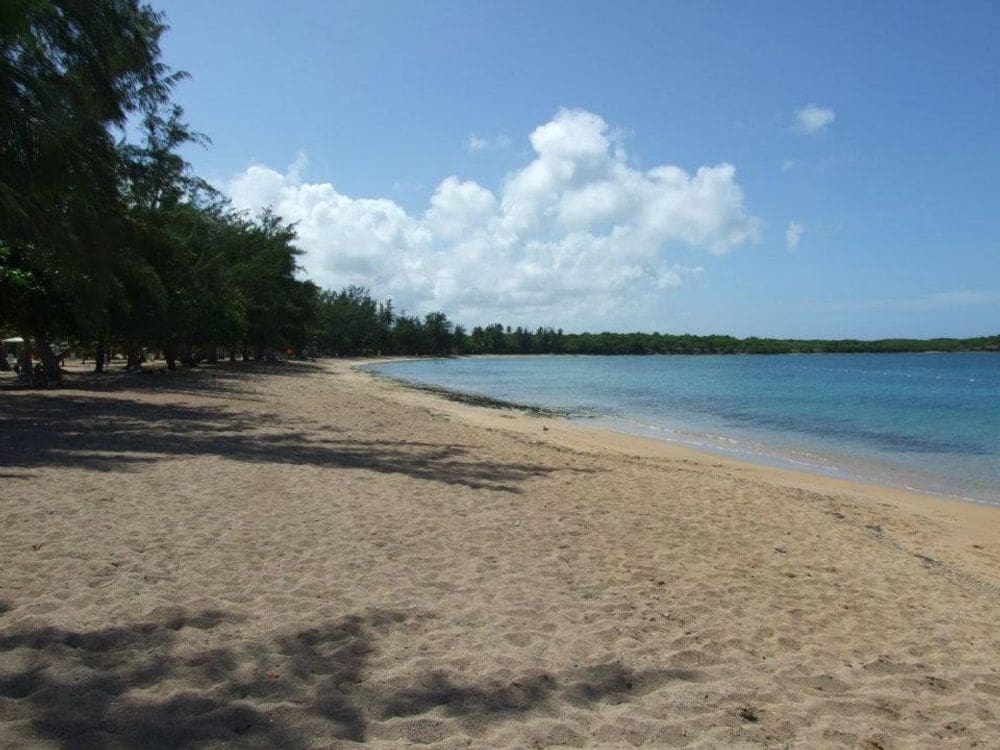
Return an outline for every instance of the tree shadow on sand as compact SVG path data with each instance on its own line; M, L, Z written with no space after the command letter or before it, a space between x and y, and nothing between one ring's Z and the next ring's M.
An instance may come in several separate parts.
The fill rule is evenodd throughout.
M241 401L264 401L263 397L253 394L252 379L272 377L284 377L297 378L330 373L321 364L297 361L293 362L263 363L264 362L246 362L206 364L193 368L181 368L173 371L167 370L162 363L147 366L139 373L127 373L118 362L109 370L99 374L75 368L65 373L63 387L54 393L123 393L146 392L177 394L195 394L205 397L217 397ZM0 391L25 391L13 377L0 381Z
M98 471L127 471L131 468L176 457L210 455L243 462L338 467L409 476L424 480L488 490L520 493L520 483L556 471L554 467L534 463L500 462L479 459L466 445L395 440L359 439L344 435L334 428L312 429L267 411L254 415L233 412L221 407L153 403L127 398L93 398L62 393L55 397L39 394L25 394L7 401L0 415L0 457L6 469L48 467L83 468Z
M387 689L368 679L368 664L380 637L405 632L427 616L378 609L314 627L280 634L258 641L225 639L241 622L237 616L215 611L190 614L178 608L156 610L143 621L100 630L81 632L45 627L0 634L0 709L0 738L13 732L20 743L47 740L66 750L103 747L196 748L211 744L236 744L247 748L320 746L339 741L365 742L374 722L440 710L459 719L465 732L479 735L493 721L557 714L563 704L592 709L602 701L621 703L679 680L697 680L698 674L677 670L634 671L614 661L558 674L537 672L512 681L486 678L479 684L458 684L442 671L416 678L414 686ZM206 639L234 645L204 648Z

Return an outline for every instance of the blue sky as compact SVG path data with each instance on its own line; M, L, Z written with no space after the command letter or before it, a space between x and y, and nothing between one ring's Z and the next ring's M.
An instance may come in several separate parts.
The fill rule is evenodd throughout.
M176 92L191 124L213 138L211 148L186 152L195 169L229 193L238 207L254 210L268 203L298 225L310 277L329 287L358 282L413 312L441 309L462 322L561 326L569 330L640 330L797 337L966 336L1000 333L1000 7L993 3L880 3L288 2L156 2L172 26L162 44L166 63L193 74Z

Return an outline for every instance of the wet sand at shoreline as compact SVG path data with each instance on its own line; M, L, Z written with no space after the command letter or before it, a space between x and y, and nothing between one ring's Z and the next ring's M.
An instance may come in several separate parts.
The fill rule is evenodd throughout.
M246 371L241 365L186 373L77 378L59 393L0 390L0 567L0 747L326 747L424 745L432 747L993 747L1000 738L1000 510L730 461L675 446L580 427L561 420L458 404L379 380L333 361Z

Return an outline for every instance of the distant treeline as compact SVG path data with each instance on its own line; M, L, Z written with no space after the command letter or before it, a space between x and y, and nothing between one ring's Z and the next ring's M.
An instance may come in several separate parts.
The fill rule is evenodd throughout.
M984 337L969 339L887 339L870 341L854 340L805 340L760 338L752 337L744 339L721 335L700 336L687 334L680 335L653 333L597 333L563 334L543 328L533 332L507 328L504 332L504 349L495 353L557 353L619 355L632 354L777 354L800 353L877 353L912 352L1000 351L1000 336ZM493 349L481 350L474 342L469 351L494 353Z
M394 314L391 302L377 301L365 288L349 287L340 293L322 293L315 338L315 351L334 356L482 354L586 354L609 355L682 354L880 353L909 352L1000 351L1000 336L961 339L805 340L748 338L744 339L720 335L697 336L654 333L565 333L560 329L541 327L533 331L522 327L513 328L498 323L466 329L449 321L443 313L437 312L421 317Z

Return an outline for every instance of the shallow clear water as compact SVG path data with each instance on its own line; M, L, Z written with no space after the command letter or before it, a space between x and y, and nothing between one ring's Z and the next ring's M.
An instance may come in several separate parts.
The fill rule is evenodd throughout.
M463 358L386 363L372 369L396 378L519 402L567 410L575 417L596 419L614 429L685 443L761 461L1000 504L1000 353L958 354L826 354L770 356L675 356Z

